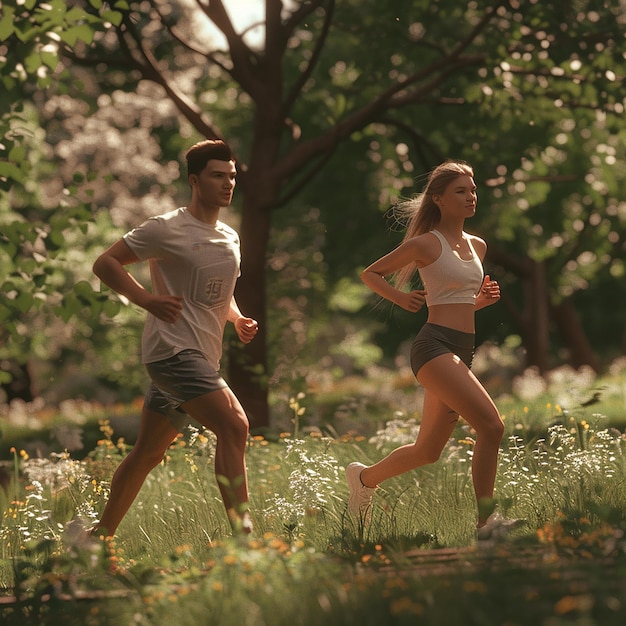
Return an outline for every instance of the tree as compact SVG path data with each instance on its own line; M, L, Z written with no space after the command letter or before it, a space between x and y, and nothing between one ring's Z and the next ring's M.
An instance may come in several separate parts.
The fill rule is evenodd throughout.
M225 2L218 0L113 2L110 10L97 0L76 3L72 10L57 2L46 4L66 16L82 9L82 22L99 31L92 42L61 40L58 50L64 55L66 68L89 67L100 82L131 90L141 81L155 82L200 137L226 137L237 151L243 200L241 222L243 269L237 296L244 310L260 321L261 333L243 352L242 359L230 358L230 380L256 425L268 424L265 262L273 211L290 204L327 167L341 146L351 142L368 145L374 155L388 154L390 145L408 149L394 154L404 167L403 180L415 170L425 171L451 152L471 159L497 142L499 150L480 155L477 167L480 180L489 180L495 205L503 214L482 219L479 224L510 243L511 252L494 247L492 261L523 278L526 291L518 321L529 347L529 362L544 366L547 354L548 316L567 313L566 294L582 287L560 277L559 261L576 253L576 246L560 247L561 257L550 253L563 228L556 225L549 238L533 230L533 209L548 199L569 210L587 189L574 183L594 173L588 163L578 162L574 176L550 141L567 132L567 123L582 113L596 142L601 129L614 148L616 132L610 118L624 112L619 87L624 63L617 44L622 38L619 1L607 1L601 12L593 9L594 3L481 2L464 5L452 0L381 3L370 0L316 0L288 3L266 0L261 39L252 38L252 30L237 33ZM608 256L623 253L623 219L619 210L612 221L617 238ZM38 20L48 9L40 7L32 14L33 2L19 10L25 20ZM223 48L207 36L210 24L223 35ZM604 262L584 266L592 275L608 265ZM613 199L614 188L598 195L599 202ZM580 233L578 222L572 216L570 233ZM530 329L542 331L533 347ZM563 175L571 187L565 190L558 184ZM520 212L522 190L529 205ZM549 272L545 259L555 257ZM510 144L500 140L506 131Z

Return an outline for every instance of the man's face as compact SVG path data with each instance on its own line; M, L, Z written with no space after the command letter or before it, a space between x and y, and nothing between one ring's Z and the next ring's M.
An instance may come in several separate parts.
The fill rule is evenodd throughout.
M236 167L234 161L224 161L212 159L208 161L204 169L198 175L192 174L189 178L192 189L196 194L199 201L208 208L219 208L227 206L231 203L233 192L236 182Z

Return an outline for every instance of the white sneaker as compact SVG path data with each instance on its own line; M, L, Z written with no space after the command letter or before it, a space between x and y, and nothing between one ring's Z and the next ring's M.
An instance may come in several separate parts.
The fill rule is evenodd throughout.
M367 466L361 463L353 462L346 467L346 477L349 489L349 499L348 506L349 510L353 515L357 516L364 525L368 525L371 519L372 498L376 488L371 488L364 485L361 480L361 473Z
M493 512L487 519L484 525L477 528L477 537L479 541L502 538L511 530L522 524L522 520L516 519L509 519L505 518L498 512Z

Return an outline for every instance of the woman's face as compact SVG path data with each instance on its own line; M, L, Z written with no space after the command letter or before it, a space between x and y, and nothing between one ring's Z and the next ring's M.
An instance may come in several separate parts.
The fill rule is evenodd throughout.
M458 175L448 186L442 194L433 195L433 199L436 203L443 215L453 217L460 217L464 218L473 216L475 213L477 200L476 187L475 183L472 177L468 175Z

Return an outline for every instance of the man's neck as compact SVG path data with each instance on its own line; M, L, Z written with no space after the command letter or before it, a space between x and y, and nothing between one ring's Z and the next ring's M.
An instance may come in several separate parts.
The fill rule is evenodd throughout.
M202 222L210 225L214 225L217 223L220 210L221 207L209 207L205 205L201 205L200 203L191 201L186 210L195 218Z

